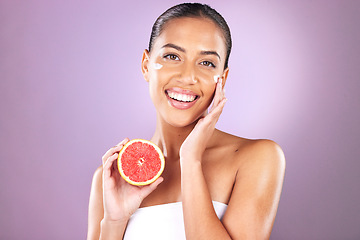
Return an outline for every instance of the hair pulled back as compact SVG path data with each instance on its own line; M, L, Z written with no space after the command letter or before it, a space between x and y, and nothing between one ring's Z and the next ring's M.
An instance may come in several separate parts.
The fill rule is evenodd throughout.
M151 51L153 44L155 40L162 32L165 24L169 21L173 19L184 17L188 17L205 18L212 20L222 31L224 38L227 51L225 60L225 64L224 69L228 68L228 63L232 45L231 35L229 27L224 19L216 10L205 4L195 3L183 3L172 7L167 10L157 18L152 28L149 44L149 52Z

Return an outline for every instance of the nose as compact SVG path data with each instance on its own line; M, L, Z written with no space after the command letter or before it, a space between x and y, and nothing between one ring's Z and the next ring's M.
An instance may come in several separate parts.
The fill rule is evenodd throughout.
M181 69L181 73L180 80L185 83L190 84L194 84L198 81L196 75L194 66L190 63L186 63L188 64L183 64L183 68Z

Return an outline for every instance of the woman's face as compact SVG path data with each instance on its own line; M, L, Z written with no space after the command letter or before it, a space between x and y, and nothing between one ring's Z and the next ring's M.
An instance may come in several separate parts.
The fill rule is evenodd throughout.
M220 76L224 85L228 73L228 69L224 70L226 51L225 42L221 30L211 20L204 18L191 18L185 17L171 20L165 24L162 32L156 39L150 53L145 49L142 62L142 70L145 78L149 83L149 87L150 95L155 106L159 117L160 117L170 124L177 127L187 126L195 121L202 116L209 106L214 95L217 77Z

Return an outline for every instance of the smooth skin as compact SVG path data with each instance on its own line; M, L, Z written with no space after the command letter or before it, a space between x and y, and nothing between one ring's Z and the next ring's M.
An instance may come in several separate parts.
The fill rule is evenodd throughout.
M183 203L183 210L186 239L252 239L269 239L279 203L285 170L285 159L282 150L275 142L268 140L251 140L234 136L216 129L215 126L227 101L223 89L230 69L224 69L224 62L226 55L225 44L221 30L210 20L203 18L177 18L169 21L160 36L155 40L153 48L150 53L145 49L142 60L142 72L149 85L149 91L157 113L156 130L151 140L161 148L166 160L166 167L161 177L151 185L140 187L130 185L121 178L117 170L116 161L119 151L129 139L125 139L105 153L102 159L103 165L97 169L94 175L90 196L88 228L88 239L122 239L130 216L140 207L144 207L180 201ZM174 87L186 90L190 90L198 96L195 105L188 109L177 109L169 103L166 91ZM224 217L220 222L213 208L212 200L228 204ZM154 69L155 62L164 65L161 69ZM216 75L220 75L220 80L216 84L212 78ZM206 112L212 102L209 113Z

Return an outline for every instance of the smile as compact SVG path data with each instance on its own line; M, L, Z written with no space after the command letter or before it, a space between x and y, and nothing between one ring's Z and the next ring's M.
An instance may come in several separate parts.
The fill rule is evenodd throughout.
M169 101L170 105L178 109L184 110L189 108L193 106L199 97L198 95L191 91L178 88L172 88L165 91L167 97Z
M196 96L192 95L183 94L171 92L168 92L168 96L173 99L178 101L187 102L191 102L195 100Z

